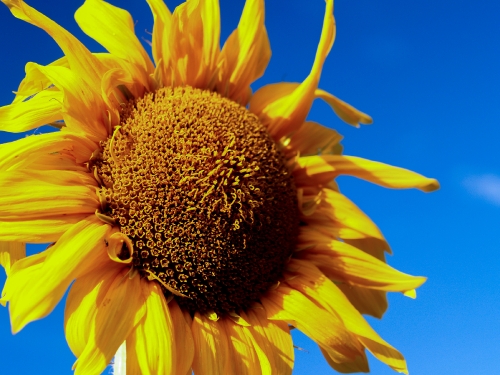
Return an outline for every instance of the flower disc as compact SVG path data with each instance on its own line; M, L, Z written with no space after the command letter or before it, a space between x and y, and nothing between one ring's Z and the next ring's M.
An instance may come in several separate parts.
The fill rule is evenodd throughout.
M120 126L115 128L114 135L101 144L103 151L96 161L97 174L103 185L101 194L105 199L103 213L113 218L120 227L121 232L130 239L134 265L143 275L161 282L166 296L174 294L180 305L191 311L226 313L245 309L280 278L282 271L296 244L299 221L296 190L290 172L280 151L256 116L240 105L213 92L185 87L160 89L130 103L124 107Z

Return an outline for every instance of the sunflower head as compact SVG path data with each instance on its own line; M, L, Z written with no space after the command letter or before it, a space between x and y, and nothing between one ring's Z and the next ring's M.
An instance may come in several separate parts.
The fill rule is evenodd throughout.
M150 56L135 35L133 19L128 12L100 0L86 0L75 16L82 30L105 47L108 53L94 54L62 27L20 0L2 0L15 16L45 30L60 46L65 56L46 66L29 63L13 103L0 108L0 131L23 132L48 123L58 128L55 132L31 136L0 146L0 261L8 275L0 303L9 305L13 332L49 314L67 291L65 327L68 344L77 358L75 374L101 373L115 355L115 373L124 374L291 374L294 356L290 328L298 328L317 343L327 362L338 372L369 371L365 350L398 371L406 372L406 360L368 325L361 314L381 317L387 307L386 292L397 291L412 296L425 279L404 274L386 265L384 253L391 250L377 226L339 190L334 178L340 175L355 176L386 187L436 190L438 182L401 168L342 154L339 133L306 119L313 101L318 98L327 102L341 119L353 126L370 123L372 118L318 87L322 68L335 39L333 0L327 0L321 37L310 73L301 83L278 83L265 86L253 93L250 85L263 74L270 57L262 0L247 0L238 27L220 49L219 5L217 0L189 0L171 12L161 0L147 0L154 17ZM52 243L45 251L25 258L24 243Z

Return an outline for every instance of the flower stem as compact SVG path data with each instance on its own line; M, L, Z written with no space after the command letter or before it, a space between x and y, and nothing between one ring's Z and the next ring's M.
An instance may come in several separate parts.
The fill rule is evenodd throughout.
M116 353L114 359L112 366L113 368L113 374L116 375L126 375L126 342L124 342L119 348Z

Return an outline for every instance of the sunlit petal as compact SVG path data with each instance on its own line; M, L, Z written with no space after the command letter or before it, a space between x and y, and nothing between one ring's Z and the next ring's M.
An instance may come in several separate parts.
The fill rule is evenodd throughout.
M336 362L340 362L349 361L359 355L361 349L357 341L347 330L341 318L333 311L326 311L315 304L299 291L281 285L277 290L268 293L262 299L262 303L266 310L268 319L273 320L282 320L296 327L324 348Z
M250 84L263 74L271 56L271 51L267 34L264 24L264 0L248 0L245 4L238 27L229 37L226 42L219 57L219 63L220 67L219 76L219 81L217 85L217 91L223 95L245 106L248 101L250 92Z
M333 44L335 36L335 23L333 15L333 0L327 0L322 32L314 63L309 76L299 85L290 92L291 86L287 85L285 90L276 90L271 93L264 88L265 91L257 91L250 103L250 110L257 114L261 120L268 128L269 132L274 139L278 140L282 137L298 129L305 120L314 99L319 80L324 62Z
M75 225L62 236L54 246L37 256L33 256L22 259L15 263L5 285L2 295L3 299L9 301L9 307L13 331L18 332L29 322L42 318L51 312L73 280L84 275L100 265L106 258L104 257L105 237L110 232L110 227L91 217ZM33 265L32 257L40 261Z
M154 68L149 56L136 36L134 32L134 23L129 13L125 10L121 9L101 0L86 0L84 4L79 8L75 14L75 18L81 28L84 32L102 45L113 55L117 57L128 61L134 64L138 69L138 75L141 75L141 82L147 83L149 75L153 72Z
M91 373L101 373L109 363L119 347L141 320L145 313L145 303L141 290L139 276L128 278L128 269L117 272L114 276L104 280L104 284L99 284L94 288L103 289L98 291L94 302L97 307L92 315L91 322L87 321L87 325L90 329L87 343L74 365L76 375L83 375ZM79 316L84 313L88 312L88 307L82 305L75 308L69 315L75 314ZM81 321L83 318L76 318L75 321Z
M439 188L439 184L435 179L427 178L414 172L404 169L373 161L352 156L334 155L325 155L321 156L310 156L298 159L298 168L294 173L297 183L314 184L324 184L336 177L340 175L351 175L380 185L385 187L402 189L411 188L417 188L426 192L430 192Z

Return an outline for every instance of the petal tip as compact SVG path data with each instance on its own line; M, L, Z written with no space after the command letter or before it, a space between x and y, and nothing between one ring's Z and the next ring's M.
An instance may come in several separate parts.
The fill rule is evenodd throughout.
M365 114L365 116L361 118L359 122L364 125L369 125L373 124L373 118L370 116Z
M416 299L417 293L416 295L416 290L414 289L410 289L412 290L405 291L404 290L403 295L412 299Z
M435 179L428 179L428 183L426 185L422 186L421 190L425 192L432 192L437 190L441 187L440 186L439 182Z

